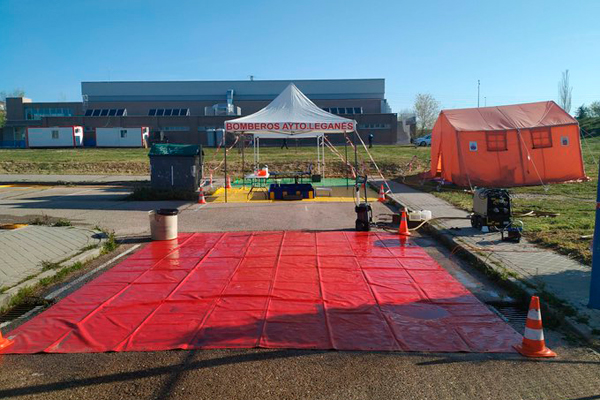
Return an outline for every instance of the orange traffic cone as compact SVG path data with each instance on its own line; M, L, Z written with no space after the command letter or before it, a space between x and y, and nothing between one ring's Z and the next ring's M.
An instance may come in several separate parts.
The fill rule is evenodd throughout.
M202 186L201 188L200 186L199 191L198 204L205 204L208 202L206 202L203 190Z
M525 330L522 344L514 346L517 351L522 355L528 357L556 357L556 353L545 346L539 298L536 296L532 296L527 317Z
M383 185L383 183L380 188L378 201L381 202L385 202L386 200L385 193Z
M401 212L401 217L399 229L399 235L404 236L410 236L411 234L408 229L407 218L406 210Z
M229 176L228 176L226 180L226 186L224 186L228 189L229 189L233 188L231 186L231 180Z
M14 342L8 339L2 337L2 333L0 331L0 350L1 350L9 346Z

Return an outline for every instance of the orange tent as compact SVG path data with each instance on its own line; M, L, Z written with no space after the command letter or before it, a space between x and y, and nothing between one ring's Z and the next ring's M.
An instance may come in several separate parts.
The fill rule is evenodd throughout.
M568 181L586 178L582 158L578 122L553 101L493 107L447 110L442 110L432 131L431 160L431 176L438 176L459 186L489 186L504 187Z

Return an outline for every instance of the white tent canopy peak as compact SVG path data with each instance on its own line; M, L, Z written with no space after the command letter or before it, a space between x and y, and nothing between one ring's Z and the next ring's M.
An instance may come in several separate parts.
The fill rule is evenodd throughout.
M281 133L288 136L297 135L304 137L311 137L320 136L325 133L342 133L351 132L356 129L356 121L338 116L325 111L318 107L299 90L294 84L290 83L271 103L256 113L243 117L226 121L225 128L226 132L257 134L265 138L271 134L275 137L280 137Z

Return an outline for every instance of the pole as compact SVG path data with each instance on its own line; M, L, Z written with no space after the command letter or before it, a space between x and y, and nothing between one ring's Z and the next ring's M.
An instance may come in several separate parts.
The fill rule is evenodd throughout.
M356 139L356 130L354 130L353 133L353 143L354 147L355 169L356 179L356 183L358 183L359 176L358 171L358 165Z
M595 217L595 225L592 252L592 266L589 302L588 307L596 309L600 309L600 176L599 174L598 179L599 182L597 190L597 197ZM600 170L600 163L599 165L599 172Z
M224 184L225 192L225 203L229 202L228 201L227 176L228 178L227 163L227 139L226 141L227 135L226 137L227 132L225 131L223 134L223 140L224 146L223 144L224 152L224 168L225 180Z
M480 80L478 80L478 93L477 106L479 109L480 105Z
M241 136L242 140L241 142L242 148L242 177L243 187L245 190L245 175L246 177L245 170L245 135L243 132Z
M346 135L344 135L344 139L345 157L345 163L346 181L346 186L347 188L349 187L349 183L348 164L348 155L347 144Z

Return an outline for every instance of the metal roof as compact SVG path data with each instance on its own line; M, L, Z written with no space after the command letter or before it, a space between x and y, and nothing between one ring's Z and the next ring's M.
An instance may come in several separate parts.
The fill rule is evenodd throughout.
M385 89L385 79L335 79L333 80L267 80L223 81L139 81L105 82L82 82L82 95L87 96L88 102L131 101L147 101L224 100L228 90L234 89L234 100L272 100L292 82L307 96L312 99L384 99Z

